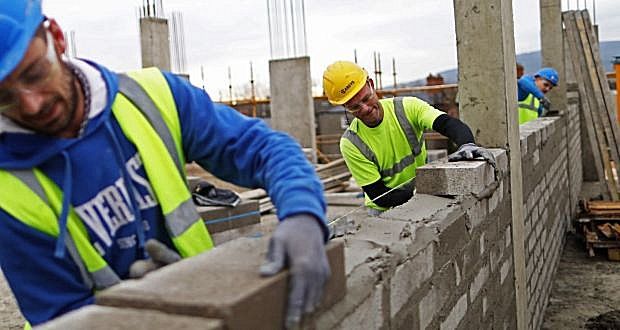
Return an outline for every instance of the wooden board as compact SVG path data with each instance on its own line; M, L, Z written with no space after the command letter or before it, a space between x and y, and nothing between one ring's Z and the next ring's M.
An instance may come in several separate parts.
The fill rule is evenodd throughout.
M592 110L596 103L593 95L587 88L589 80L586 77L584 71L587 71L586 65L583 60L583 47L579 39L574 13L569 11L562 13L565 29L565 34L569 50L571 62L576 80L581 83L577 84L579 93L581 97L581 109L587 130L588 138L592 152L598 177L601 184L607 187L608 191L604 193L604 198L611 198L617 200L617 194L611 193L615 190L610 182L606 180L606 172L610 172L605 165L609 163L607 157L603 157L608 154L605 147L605 142Z

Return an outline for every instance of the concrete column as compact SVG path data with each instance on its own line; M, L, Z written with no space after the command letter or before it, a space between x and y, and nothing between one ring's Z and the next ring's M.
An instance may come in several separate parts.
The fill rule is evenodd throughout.
M269 60L270 76L271 110L271 124L274 129L285 131L299 142L303 148L311 148L316 151L316 132L314 107L311 87L310 58L306 56L303 57ZM316 161L316 152L313 153L313 160Z
M454 6L458 56L460 117L471 127L478 144L488 147L497 147L505 149L509 152L509 167L512 215L513 258L514 264L516 319L518 329L527 329L526 275L525 270L522 175L517 105L516 64L512 7L512 0L454 0Z
M563 40L561 10L561 0L540 0L541 43L542 63L543 67L553 67L558 71L560 79L560 84L548 93L548 97L552 104L551 111L557 111L562 112L567 110L566 85L567 79L565 67L564 45Z
M150 67L154 66L162 70L171 71L170 50L168 23L166 19L151 17L140 18L140 33L141 45L142 67Z

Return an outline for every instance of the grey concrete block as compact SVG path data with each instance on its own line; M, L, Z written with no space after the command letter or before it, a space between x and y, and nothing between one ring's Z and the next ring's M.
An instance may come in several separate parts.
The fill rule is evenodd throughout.
M431 150L427 150L427 163L428 163L442 159L447 157L448 155L447 150L445 149L429 149Z
M422 251L417 255L397 267L390 281L390 311L391 317L394 317L408 301L415 291L421 287L422 283L429 279L433 273L434 265L433 253L434 251L434 245L430 244L428 248Z
M433 285L425 297L421 300L418 307L419 321L419 329L426 329L432 321L436 314L438 310L438 292Z
M37 327L36 329L45 330L81 330L85 329L96 330L123 329L145 330L160 329L196 329L215 330L224 329L224 324L222 320L210 319L197 317L168 314L156 311L127 308L119 308L90 305L64 315Z
M441 324L440 327L441 330L453 329L457 329L458 325L465 315L468 309L467 294L461 296L446 318Z
M447 195L452 196L470 194L478 194L488 185L494 181L494 175L492 167L485 162L481 161L446 162L446 163L437 162L425 165L417 169L416 184L418 193L437 195Z
M435 196L419 192L415 196L406 203L382 213L380 217L386 219L400 220L414 223L432 219L438 212L458 203L453 199Z
M274 276L265 278L259 275L258 270L265 257L267 245L267 237L261 238L241 238L224 244L210 251L149 273L142 280L127 280L96 295L97 304L111 306L158 310L169 313L223 319L227 328L232 329L261 328L265 329L282 326L287 297L288 270ZM332 276L326 286L325 294L321 308L327 308L344 296L345 290L344 257L342 241L333 241L326 247L332 272Z
M201 206L196 208L206 225L209 233L216 233L237 228L259 223L260 221L259 202L255 200L245 200L235 207L217 206Z

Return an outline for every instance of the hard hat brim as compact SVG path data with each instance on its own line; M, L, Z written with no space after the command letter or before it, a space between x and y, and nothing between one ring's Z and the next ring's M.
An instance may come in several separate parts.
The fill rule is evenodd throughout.
M23 22L20 22L21 28L13 26L7 37L7 43L12 46L0 52L0 81L2 81L12 72L13 72L22 60L28 49L35 33L44 18L42 14L40 3L34 3L30 4L32 12L27 14ZM15 21L8 17L0 15L0 19L5 25L12 21L16 23Z

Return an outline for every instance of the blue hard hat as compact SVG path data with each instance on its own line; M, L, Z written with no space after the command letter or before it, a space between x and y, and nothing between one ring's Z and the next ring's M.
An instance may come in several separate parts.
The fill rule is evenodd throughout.
M44 18L41 7L41 0L0 0L0 81L4 80L18 65L21 61L29 46L30 42L38 27Z
M541 68L535 75L535 77L540 77L545 79L549 81L553 86L557 86L557 85L559 81L559 76L556 70L552 68L548 67L544 68Z

